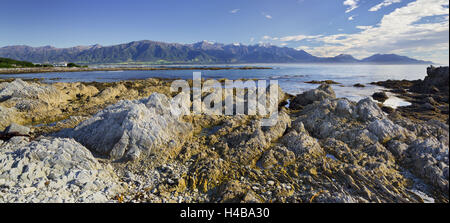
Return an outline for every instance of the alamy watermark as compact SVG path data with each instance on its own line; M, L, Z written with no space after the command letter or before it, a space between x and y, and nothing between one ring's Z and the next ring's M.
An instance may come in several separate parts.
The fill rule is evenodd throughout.
M263 117L261 120L261 126L271 126L275 125L278 119L279 89L277 80L270 80L268 86L266 80L225 80L223 84L217 80L209 79L202 83L201 72L194 72L192 82L192 90L187 80L177 80L173 81L170 88L171 92L180 92L174 99L180 103L187 103L179 98L183 94L188 95L192 92L192 114L199 115L258 115ZM184 110L184 114L191 114L191 109Z

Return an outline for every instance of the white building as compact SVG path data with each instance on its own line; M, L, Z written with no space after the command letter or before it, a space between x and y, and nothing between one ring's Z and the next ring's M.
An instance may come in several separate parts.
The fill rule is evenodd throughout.
M67 62L61 62L57 63L54 63L53 66L58 67L67 67Z

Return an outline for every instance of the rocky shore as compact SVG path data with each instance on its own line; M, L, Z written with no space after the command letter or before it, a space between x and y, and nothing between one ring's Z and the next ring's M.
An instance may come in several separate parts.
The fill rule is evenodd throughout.
M397 96L411 103L411 106L400 107L396 110L403 116L416 121L425 120L437 120L449 124L449 71L448 67L434 67L432 66L427 69L427 75L424 80L417 80L413 81L403 80L390 80L371 83L373 84L384 87Z
M63 83L45 84L41 82L16 80L0 83L0 147L0 202L159 202L163 203L186 202L286 202L299 203L322 202L449 202L449 157L448 92L442 83L448 84L448 68L429 68L426 80L393 85L392 90L413 103L412 107L387 110L370 98L355 102L342 98L337 98L332 87L326 84L290 98L289 106L285 106L288 95L281 94L278 120L274 126L261 127L262 116L251 115L185 115L190 106L190 95L169 93L171 80L153 79L107 83ZM419 99L428 101L435 110L419 110ZM377 84L388 87L392 81Z

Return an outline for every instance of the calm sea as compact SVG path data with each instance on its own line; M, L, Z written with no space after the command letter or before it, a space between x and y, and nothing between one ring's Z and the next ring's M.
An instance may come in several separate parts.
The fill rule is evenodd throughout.
M390 79L395 79L399 80L403 79L412 80L423 79L426 75L426 65L356 65L334 64L330 65L326 64L266 64L262 65L254 64L246 64L246 66L258 66L271 67L274 69L252 70L201 70L202 77L220 79L220 78L237 79L244 78L273 80L277 80L284 91L293 94L297 94L309 89L317 87L319 85L304 83L307 81L315 80L319 81L324 80L331 80L341 83L341 85L332 85L338 97L345 97L353 101L357 101L372 94L382 89L381 87L373 86L368 83ZM53 73L20 74L10 75L1 75L0 78L44 78L46 82L88 82L92 81L107 82L136 79L144 79L152 77L173 78L192 79L192 74L193 70L166 70L162 71L105 71L83 72ZM409 104L396 97L391 97L385 104L392 107L408 105ZM367 86L364 88L356 88L352 86L358 82ZM220 65L210 65L213 66L222 66Z

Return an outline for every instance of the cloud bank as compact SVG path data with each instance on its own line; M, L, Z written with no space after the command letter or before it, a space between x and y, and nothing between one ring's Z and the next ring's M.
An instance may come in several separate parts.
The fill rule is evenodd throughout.
M355 26L361 31L351 34L315 35L310 36L306 35L289 36L276 38L280 42L299 41L304 41L316 43L314 44L303 43L296 49L304 49L317 56L333 56L345 53L354 55L361 58L377 53L395 53L408 55L412 55L419 59L431 60L443 63L448 63L449 35L449 21L448 8L449 4L448 0L418 0L385 15L378 24L371 26ZM386 0L380 4L376 9L395 3L398 0ZM440 19L434 20L423 22L424 18L432 18L435 17L440 17ZM350 6L356 6L357 1L350 1L345 1Z

